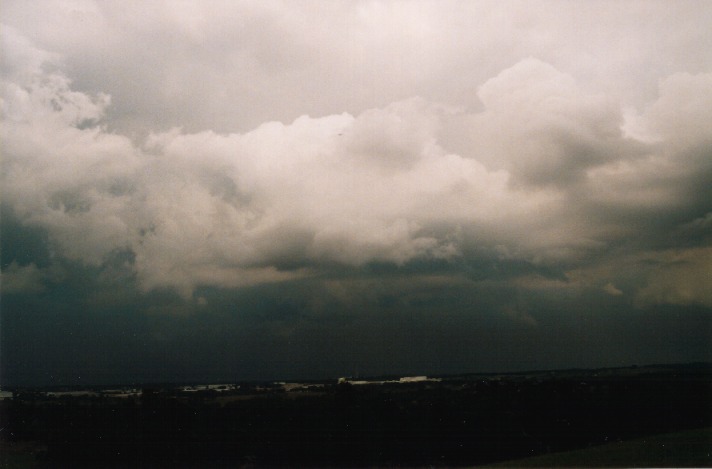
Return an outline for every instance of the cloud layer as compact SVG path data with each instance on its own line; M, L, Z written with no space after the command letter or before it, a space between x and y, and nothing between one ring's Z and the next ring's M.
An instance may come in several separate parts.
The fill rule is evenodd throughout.
M319 275L335 266L358 268L375 262L403 266L421 261L450 263L521 262L537 268L553 267L572 279L576 269L589 269L588 285L618 295L621 291L609 265L621 249L631 258L651 258L655 269L636 263L640 301L710 303L704 284L687 281L709 271L707 220L712 212L712 73L679 72L661 76L656 94L639 106L640 96L625 97L562 71L550 63L531 56L511 61L478 83L475 77L469 85L473 98L462 105L407 94L420 89L414 83L429 76L417 73L452 57L438 57L430 43L417 57L401 52L426 37L448 8L438 8L434 19L427 14L432 4L412 6L357 4L351 33L365 35L340 46L350 48L383 42L401 62L382 64L409 78L396 100L362 110L311 117L305 114L289 122L270 121L239 132L156 130L139 139L112 130L112 107L127 106L104 92L82 91L71 71L86 39L100 33L89 27L64 35L57 52L42 49L11 25L3 27L2 131L3 153L3 200L24 224L48 230L54 255L98 267L121 253L144 291L168 287L189 298L198 286L236 287ZM188 11L163 19L155 40L178 34L177 48L215 43L212 10ZM281 76L285 68L298 75L315 57L299 55L308 49L295 38L281 57L270 44L242 43L233 53L250 55L270 77ZM109 57L123 49L111 40L124 16L86 2L67 14L92 19L93 28L110 21L104 45ZM329 27L307 35L297 17L281 24L268 7L253 7L250 15L307 43L335 33ZM403 34L384 39L380 21L404 21ZM13 266L4 274L36 278L31 266ZM218 95L223 87L211 81L216 70L209 65L201 75ZM42 41L55 33L25 26ZM685 246L675 242L675 230L687 232ZM339 48L327 46L321 53L330 61ZM170 58L158 60L159 69L178 64ZM267 82L260 89L284 92L277 84ZM195 91L190 81L179 86L175 92ZM198 114L219 109L210 104L196 109ZM136 124L148 118L138 105ZM13 3L10 18L23 23ZM163 76L160 94L172 92ZM138 71L133 74L139 81L152 78ZM132 17L128 29L144 27ZM257 76L240 81L256 87ZM358 87L345 80L345 94ZM182 69L180 77L194 78ZM169 121L156 120L159 129Z
M356 374L420 374L711 360L712 180L712 5L706 1L527 2L513 1L243 1L175 1L5 0L0 11L0 185L2 297L0 373L4 384L58 384L299 378Z

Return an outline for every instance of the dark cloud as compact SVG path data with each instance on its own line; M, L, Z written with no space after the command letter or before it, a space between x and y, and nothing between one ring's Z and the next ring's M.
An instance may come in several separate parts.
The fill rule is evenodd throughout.
M673 21L665 3L611 5L448 3L259 4L245 3L208 8L201 4L46 2L43 12L57 21L37 21L37 7L10 1L2 12L2 221L3 369L10 382L78 382L80 374L92 381L322 376L352 373L424 373L709 359L701 344L709 337L712 191L712 61L708 20L712 11L706 3L680 2Z
M233 291L201 289L199 293L207 302L187 307L181 298L166 291L143 295L128 292L98 307L102 286L76 273L78 284L66 283L63 288L71 295L58 290L22 297L9 295L3 299L3 369L5 381L20 384L137 381L279 379L310 377L334 377L346 374L433 373L585 366L603 366L650 362L710 359L707 341L712 326L708 309L670 306L635 312L624 297L597 294L592 291L557 295L499 284L457 283L448 279L376 278L331 280L326 283L312 280Z

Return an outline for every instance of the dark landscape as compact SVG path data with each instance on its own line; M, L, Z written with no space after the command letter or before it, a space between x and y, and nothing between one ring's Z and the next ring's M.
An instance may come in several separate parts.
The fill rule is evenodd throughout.
M442 467L473 466L502 462L506 465L527 465L518 459L548 454L532 465L557 466L557 452L598 446L685 430L682 438L663 440L674 442L660 457L659 465L644 453L627 455L628 460L606 459L606 452L581 460L561 458L561 465L630 466L711 466L712 432L712 364L692 364L498 374L470 374L438 378L398 377L361 378L293 383L247 383L212 385L164 385L88 388L17 389L2 404L2 467L334 467Z

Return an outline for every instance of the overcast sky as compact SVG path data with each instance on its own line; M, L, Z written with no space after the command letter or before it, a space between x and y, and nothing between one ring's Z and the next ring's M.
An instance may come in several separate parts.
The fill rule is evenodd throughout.
M284 379L383 374L431 374L712 360L712 52L712 1L406 1L2 1L1 28L2 347L0 384L53 384L201 380Z

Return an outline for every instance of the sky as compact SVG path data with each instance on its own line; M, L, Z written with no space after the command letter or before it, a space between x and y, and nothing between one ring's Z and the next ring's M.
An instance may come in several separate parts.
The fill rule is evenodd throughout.
M17 386L332 378L347 376L435 374L712 361L712 27L712 2L704 1L177 1L4 0L0 8L0 156L1 218L0 385Z

